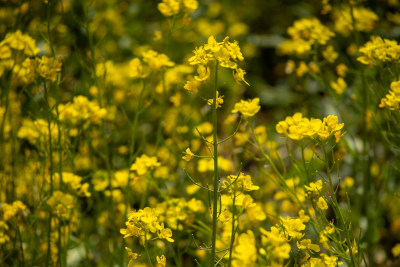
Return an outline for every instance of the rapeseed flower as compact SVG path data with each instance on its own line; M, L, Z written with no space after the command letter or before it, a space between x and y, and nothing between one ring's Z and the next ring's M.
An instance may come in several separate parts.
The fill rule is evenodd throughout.
M156 157L150 157L144 154L143 155L137 158L136 159L134 163L132 164L130 169L133 171L135 171L138 176L143 176L148 172L155 168L156 167L160 166L161 164L158 162Z
M397 62L400 58L400 46L395 40L383 39L378 36L371 36L371 40L364 44L358 51L363 55L359 57L358 56L357 60L364 64L372 66L376 65L381 62Z
M232 113L236 113L240 112L244 117L252 117L259 111L261 107L259 105L259 98L253 98L255 99L244 101L246 100L241 100L240 102L235 104L234 108L232 111Z
M185 152L184 151L185 155L181 158L183 159L184 159L184 160L189 162L194 156L195 155L191 152L190 148L187 148Z
M204 81L209 80L210 76L210 70L209 63L212 61L218 61L219 65L224 68L228 68L233 70L233 77L238 83L243 82L247 83L244 78L246 72L242 69L237 66L237 61L243 61L244 59L237 41L231 42L229 41L229 37L225 37L225 39L221 42L217 42L214 36L210 36L206 44L197 48L193 51L194 55L188 59L190 65L198 65L197 70L198 76L195 76L195 79L199 81Z
M399 110L400 108L400 81L395 81L391 83L389 93L385 97L381 99L381 101L379 105L380 108L387 108L391 110Z
M240 234L238 239L238 243L234 248L232 258L233 256L232 266L237 267L252 267L254 266L257 259L257 249L256 249L254 233L249 230L245 233Z

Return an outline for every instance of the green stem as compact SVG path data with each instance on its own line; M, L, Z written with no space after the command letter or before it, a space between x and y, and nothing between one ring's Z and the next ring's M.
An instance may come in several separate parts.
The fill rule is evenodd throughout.
M353 240L350 236L350 234L346 223L343 216L336 198L333 186L331 175L331 171L329 166L328 157L326 149L326 143L323 143L322 146L324 154L325 160L325 165L328 176L329 186L331 198L333 206L336 211L336 215L340 221L344 229L343 229L345 233L346 237L346 242L349 250L351 261L351 265L353 266L357 266L352 251L352 240Z
M233 248L235 239L235 232L236 234L235 225L235 216L236 208L235 206L236 192L234 191L232 212L232 226L231 239L229 251L229 256L228 267L232 266L231 265L232 257Z
M307 166L306 164L304 152L304 147L303 140L300 140L301 150L302 161L304 169L304 171L306 175L306 179L305 179L308 184L310 181L310 179Z
M140 209L143 209L145 207L147 200L148 193L150 184L149 178L147 178L146 181L146 185L145 190L142 196L140 207Z
M137 107L136 109L134 118L133 123L131 126L131 141L129 151L129 159L128 166L129 164L128 181L125 190L125 204L124 221L126 220L127 216L128 209L130 197L129 192L129 187L131 180L130 175L131 177L131 171L130 167L133 162L135 154L135 147L137 126L138 124L140 113L142 112L141 107L141 99L143 95L145 88L145 84L143 80L142 81L142 87L141 91L139 95Z
M215 70L214 92L212 108L213 126L213 139L214 151L213 155L214 163L214 176L213 199L213 206L212 213L213 217L212 234L212 242L211 251L210 266L214 266L215 257L216 253L216 243L217 221L218 198L219 184L220 180L218 166L218 152L217 129L217 114L216 110L217 104L217 97L218 75L218 61L216 61Z
M63 257L62 240L61 226L61 222L59 219L58 232L58 239L57 243L58 255L58 265L61 267L63 266Z
M4 106L4 111L3 116L1 121L0 132L0 145L2 149L0 157L1 165L0 165L2 170L4 170L6 165L5 161L7 153L5 142L5 126L6 124L10 101L10 94L12 83L12 74L13 68L9 71L9 75L4 75L6 83L4 87L5 88L4 97L3 94L0 96L5 98L5 100L2 99L1 103L1 106ZM6 186L6 202L10 202L10 203L14 200L15 196L15 180L12 176L9 183L6 184L10 184L11 189L9 190L9 186ZM11 123L11 118L10 121Z
M51 117L51 108L48 101L49 98L48 93L48 89L46 85L46 81L44 81L44 88L45 100L47 108L48 133L49 150L50 170L49 169L50 175L50 196L53 195L53 157L52 150L53 150L52 146ZM52 215L50 211L49 215L47 227L47 242L48 246L47 249L46 266L50 266L51 252L51 225Z
M50 266L51 254L51 225L52 215L50 210L49 215L49 216L47 224L47 250L46 263L46 267Z
M150 254L148 250L147 241L147 237L145 232L144 236L145 240L145 244L144 245L147 258L148 262L151 267L153 267L153 265L151 259Z

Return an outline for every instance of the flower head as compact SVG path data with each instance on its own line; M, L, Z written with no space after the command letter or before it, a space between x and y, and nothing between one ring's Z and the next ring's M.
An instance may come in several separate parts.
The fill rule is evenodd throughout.
M259 98L253 98L255 99L244 101L246 100L241 100L240 102L235 104L234 108L231 113L235 113L240 112L243 116L248 117L253 117L260 109L259 102Z

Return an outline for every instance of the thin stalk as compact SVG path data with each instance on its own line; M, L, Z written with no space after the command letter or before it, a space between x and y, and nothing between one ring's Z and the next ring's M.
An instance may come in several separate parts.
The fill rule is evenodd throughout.
M47 223L47 248L46 263L46 267L50 266L51 252L51 226L52 214L50 210L49 215L49 217Z
M129 167L128 176L128 180L127 185L125 189L125 204L124 221L126 220L127 216L128 209L130 197L129 199L129 188L131 180L130 175L131 177L131 170L130 168L133 163L133 161L135 154L135 149L137 125L138 125L140 113L142 112L141 105L141 99L143 95L145 88L145 83L143 79L142 81L142 86L141 91L139 95L138 102L133 122L131 125L131 140L129 150L129 156L128 169ZM128 115L126 115L128 119Z
M11 73L13 69L14 68L12 68L9 75L6 78L5 93L4 97L6 101L1 100L1 106L4 106L4 110L3 117L1 121L0 132L0 145L2 149L0 157L1 163L1 168L3 169L6 164L4 159L5 159L6 154L5 135L5 126L6 124L10 101L10 94L12 83L12 77ZM15 179L11 178L10 181L11 189L9 193L8 190L9 186L6 186L6 202L10 202L10 203L14 200L15 196Z
M50 177L50 196L53 195L53 156L52 152L53 150L52 145L52 141L51 120L51 108L48 101L49 98L48 93L48 89L46 85L46 81L44 81L44 88L45 100L47 108L47 112L48 130L49 153L50 167L49 166ZM51 225L52 215L50 210L49 214L47 228L47 246L48 244L47 251L46 262L46 266L50 266L51 252Z
M220 180L218 166L218 152L217 129L217 114L216 110L217 104L217 97L218 75L218 62L216 59L215 71L214 92L212 108L213 126L213 139L214 151L213 155L214 163L214 176L213 199L213 207L212 214L213 218L212 233L212 244L211 251L210 266L214 266L215 257L216 253L216 243L217 221L217 217L219 186Z
M61 222L59 219L58 232L57 248L58 250L58 257L57 262L58 260L58 265L61 267L63 266L63 257L62 240L61 223Z
M333 205L337 212L336 216L338 216L340 221L343 226L346 237L346 243L347 243L350 255L351 261L352 266L357 266L352 251L352 240L348 229L338 203L333 189L333 185L331 175L331 171L329 167L328 157L326 149L326 145L325 142L322 146L324 154L325 160L325 166L328 176L331 197Z
M150 255L148 250L147 241L147 237L145 232L144 236L145 240L145 244L144 245L147 258L148 262L149 263L151 267L153 267L153 266Z
M147 200L148 194L150 183L149 179L151 178L147 178L146 180L146 184L145 191L142 196L140 207L140 209L143 209L145 207Z
M304 171L306 175L306 182L309 183L310 181L310 179L307 166L306 164L304 152L304 147L303 140L301 140L300 143L301 148L302 164L303 162Z
M232 257L233 248L235 239L236 230L235 229L235 216L236 208L235 206L236 192L234 191L232 212L232 226L231 239L229 251L229 256L228 267L232 266L231 265Z

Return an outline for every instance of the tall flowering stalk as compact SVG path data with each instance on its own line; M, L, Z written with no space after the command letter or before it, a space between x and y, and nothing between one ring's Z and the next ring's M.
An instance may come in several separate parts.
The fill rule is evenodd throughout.
M214 266L215 262L216 252L217 223L218 219L218 200L220 192L219 188L220 184L220 175L218 167L218 132L217 109L223 104L223 98L218 91L218 71L220 67L231 69L233 70L233 76L237 83L243 82L248 85L244 78L246 72L240 68L238 68L237 61L243 61L244 59L237 41L229 42L229 37L227 37L221 42L217 42L214 36L210 36L206 45L196 48L193 52L195 55L189 59L190 65L197 65L197 71L198 75L194 77L196 81L188 81L184 88L195 95L198 91L196 82L201 82L208 81L211 76L211 70L210 65L215 64L214 79L213 97L207 101L207 104L212 106L212 119L213 129L212 133L213 137L213 151L210 150L211 156L213 160L214 170L212 197L213 202L212 207L212 225L211 248L210 266Z

